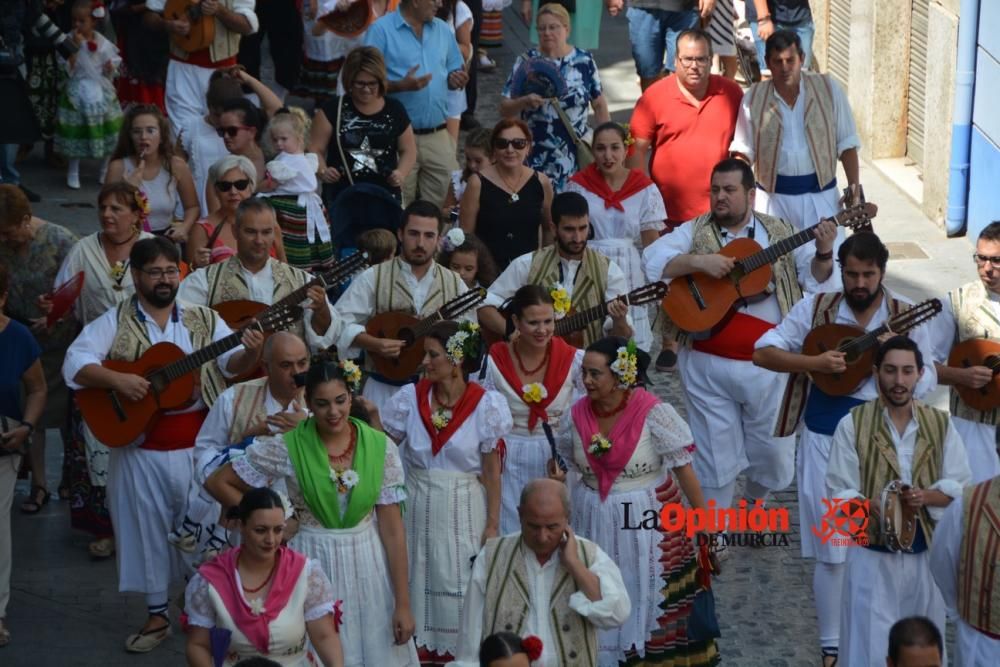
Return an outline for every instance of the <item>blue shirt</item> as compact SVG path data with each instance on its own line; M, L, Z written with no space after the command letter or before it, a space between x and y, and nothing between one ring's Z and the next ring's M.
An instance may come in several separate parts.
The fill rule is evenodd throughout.
M378 19L369 28L364 39L365 45L376 47L383 53L386 64L388 80L394 82L404 79L413 66L419 66L413 76L433 75L428 84L422 90L393 93L392 96L403 104L415 130L431 129L444 124L447 117L448 74L463 67L464 62L459 51L455 37L445 22L437 18L425 23L422 32L422 38L418 39L414 31L398 10Z
M23 416L21 405L22 376L41 355L41 348L28 328L12 319L0 334L0 415L20 420Z

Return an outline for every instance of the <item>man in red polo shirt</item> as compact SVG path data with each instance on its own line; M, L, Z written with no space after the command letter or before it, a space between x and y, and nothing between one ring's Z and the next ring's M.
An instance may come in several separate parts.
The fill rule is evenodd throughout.
M743 94L737 83L710 73L712 56L711 39L704 31L694 29L681 32L677 39L675 73L651 85L640 97L630 121L630 132L635 139L634 154L628 165L646 171L659 188L667 208L667 231L710 210L709 185L713 167L728 155ZM658 370L670 370L677 364L676 344L665 335L661 353L656 362Z

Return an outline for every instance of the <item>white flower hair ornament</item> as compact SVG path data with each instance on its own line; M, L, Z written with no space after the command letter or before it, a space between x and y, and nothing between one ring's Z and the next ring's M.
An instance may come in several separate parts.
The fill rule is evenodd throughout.
M440 248L443 252L452 252L465 243L466 237L462 229L456 227L450 230L444 235L441 237Z
M291 518L295 512L289 497L284 493L280 491L275 491L276 495L280 498L286 521Z
M453 366L461 366L464 360L478 358L482 347L482 340L480 332L480 327L477 323L469 322L462 322L457 332L448 338L445 347L446 355Z
M629 340L626 346L618 347L616 359L610 364L610 368L619 381L619 387L623 389L627 389L636 385L638 378L638 353L636 344L634 340Z

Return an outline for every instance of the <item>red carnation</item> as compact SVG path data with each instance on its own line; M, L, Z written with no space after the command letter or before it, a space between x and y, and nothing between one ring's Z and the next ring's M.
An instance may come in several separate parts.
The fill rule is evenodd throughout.
M521 648L527 655L530 661L535 661L540 658L543 650L543 643L539 637L532 635L524 638L521 642Z
M343 615L342 606L343 600L337 600L334 605L334 623L335 631L339 633L339 629L343 622Z
M98 48L98 46L96 41L88 41L87 44L88 50L91 52L96 52Z

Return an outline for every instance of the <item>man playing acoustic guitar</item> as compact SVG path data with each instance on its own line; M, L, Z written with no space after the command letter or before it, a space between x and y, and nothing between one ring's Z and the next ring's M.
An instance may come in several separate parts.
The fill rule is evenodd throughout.
M962 286L949 294L949 305L933 327L935 346L934 355L940 384L950 385L950 408L955 425L965 444L975 483L1000 475L1000 458L997 451L1000 428L1000 399L994 369L986 366L990 356L1000 354L1000 275L1000 222L992 222L980 232L973 258L977 267L979 280ZM988 404L985 409L975 409L959 394L964 390L988 392L983 399ZM978 340L984 350L977 355L966 355L956 349L961 343L965 347ZM953 355L958 363L948 360Z
M891 625L904 617L916 615L929 617L939 629L945 627L945 607L941 593L931 577L929 553L935 526L948 506L972 479L964 446L947 413L914 400L913 392L924 371L923 356L916 342L903 336L894 336L880 346L874 361L880 396L853 408L837 425L833 438L826 481L830 498L867 500L870 508L865 545L849 548L841 609L839 663L852 667L884 665ZM903 485L896 499L903 511L882 513L884 491L896 479ZM907 549L903 538L907 533L904 523L910 513L915 523L912 545ZM890 527L882 523L887 517L893 521Z
M802 557L817 559L813 582L819 629L820 644L826 666L831 665L838 652L841 595L847 546L820 538L807 527L823 525L824 499L828 498L825 480L832 436L838 423L853 407L878 396L876 379L871 375L856 387L836 396L828 394L810 382L806 373L843 373L847 368L846 353L834 348L820 354L803 354L803 342L812 329L833 323L852 326L867 331L875 330L913 304L887 290L883 285L889 251L874 233L860 232L848 238L838 251L843 290L808 295L797 303L778 325L758 339L753 356L754 364L775 372L795 374L787 384L775 436L793 435L804 411L805 428L801 437L797 466L797 487L802 537ZM928 327L919 326L908 333L926 356L932 350ZM936 386L936 373L930 367L916 385L915 394L921 398Z
M107 499L117 542L120 591L145 593L149 616L141 631L128 637L125 648L131 652L149 652L169 636L168 587L183 574L178 552L170 547L166 535L183 517L183 502L191 482L193 445L209 404L225 385L220 374L230 377L249 371L255 363L264 334L248 329L242 335L242 344L201 367L200 393L195 394L189 407L160 415L146 433L131 445L111 449ZM175 245L163 236L137 241L128 257L137 294L88 324L68 349L62 372L68 385L76 390L90 387L110 389L129 401L141 401L152 389L150 381L140 375L117 372L101 365L104 360L135 361L155 343L170 342L189 354L233 334L214 310L177 301L180 255Z

